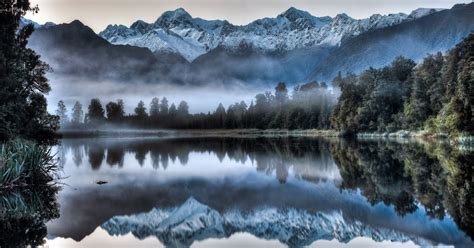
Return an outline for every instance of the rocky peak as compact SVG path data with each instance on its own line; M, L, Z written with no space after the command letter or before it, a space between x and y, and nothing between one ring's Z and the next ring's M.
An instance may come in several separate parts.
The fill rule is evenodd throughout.
M277 16L277 18L285 18L292 23L298 28L302 29L309 28L318 28L329 23L332 19L329 17L323 17L319 18L312 15L309 12L297 9L293 7L290 7L289 9Z
M177 26L184 25L192 25L193 18L192 17L187 11L182 8L178 8L178 9L171 11L167 11L165 12L156 20L155 25L164 28L173 28Z
M144 34L152 29L151 25L141 20L139 20L135 22L130 26L130 28L135 30L142 34Z

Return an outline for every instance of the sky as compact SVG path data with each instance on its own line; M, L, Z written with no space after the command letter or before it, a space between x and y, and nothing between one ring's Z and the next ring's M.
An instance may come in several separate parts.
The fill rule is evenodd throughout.
M418 7L441 8L449 8L458 3L468 3L472 0L173 0L43 0L31 0L32 4L37 4L40 8L40 13L33 15L28 13L27 17L41 24L50 21L57 23L67 23L77 19L90 27L96 32L100 32L109 24L122 24L128 26L138 19L153 23L164 11L171 10L181 7L185 9L194 17L200 17L206 19L224 19L234 24L240 25L249 23L257 19L265 17L274 17L283 12L290 7L294 7L305 10L316 16L334 16L340 13L345 13L354 18L365 18L375 13L385 14L402 12L409 13Z

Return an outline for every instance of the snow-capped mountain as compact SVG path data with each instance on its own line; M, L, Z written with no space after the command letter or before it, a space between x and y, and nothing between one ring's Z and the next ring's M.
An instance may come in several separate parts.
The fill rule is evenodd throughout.
M20 22L19 27L20 29L27 25L32 24L35 29L38 29L42 27L50 27L56 25L55 23L51 22L46 22L46 23L42 25L38 23L31 20L27 19L23 17L20 17Z
M100 226L111 235L124 235L131 232L135 236L140 239L152 236L156 237L165 245L171 247L188 247L195 241L211 238L224 238L238 232L245 232L266 240L277 240L291 247L307 246L317 240L330 240L335 239L346 243L357 237L368 237L376 241L388 240L401 242L412 241L423 246L431 243L427 240L383 227L373 227L358 221L346 221L341 212L324 213L320 212L312 213L303 210L291 209L280 209L272 207L266 207L243 213L238 210L232 210L222 214L215 210L197 201L193 198L189 198L184 204L176 208L164 209L155 208L149 212L135 215L114 217Z
M194 18L182 8L165 12L153 23L148 23L138 20L129 27L121 25L110 25L103 31L98 34L113 44L130 45L149 48L152 52L172 52L180 54L190 62L199 56L219 46L234 50L243 44L247 44L263 52L270 52L282 50L287 51L299 48L307 48L319 46L338 46L344 38L354 36L372 30L396 25L406 21L413 20L440 10L438 9L416 9L409 15L402 13L385 15L375 14L365 19L354 19L345 14L340 14L334 17L316 17L307 12L292 7L274 18L263 18L246 25L240 26L234 25L226 21L216 20L206 20L199 18Z
M255 85L269 87L280 81L293 85L315 80L330 82L338 73L359 72L370 67L379 68L391 63L398 55L418 61L430 53L445 52L453 47L474 30L474 3L456 5L447 10L431 9L418 9L409 14L377 15L359 21L342 14L332 17L315 17L306 12L292 8L275 18L265 18L243 26L236 26L224 21L209 21L192 17L182 9L166 12L154 23L138 21L129 27L121 26L110 26L99 35L78 21L67 24L41 24L29 39L29 47L37 51L53 68L58 77L74 77L92 80L103 79L127 82L162 83L198 85L212 84L223 85Z
M314 69L307 78L307 80L319 79L331 80L340 72L344 74L348 72L352 72L357 73L370 67L381 67L390 63L398 56L406 57L418 62L429 54L440 52L445 52L452 48L470 34L474 29L474 3L468 4L460 4L454 5L450 10L439 11L436 9L418 9L412 12L409 18L415 20L361 34L357 36L349 38L338 47L331 52L329 56L325 58L324 63Z

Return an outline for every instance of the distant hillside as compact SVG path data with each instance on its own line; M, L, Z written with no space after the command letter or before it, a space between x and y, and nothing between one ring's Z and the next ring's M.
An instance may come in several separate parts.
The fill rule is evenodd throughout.
M397 56L402 56L413 59L417 61L423 58L429 53L434 53L439 51L444 52L453 47L472 32L474 31L474 3L463 5L455 5L451 10L445 10L422 17L413 21L407 22L394 26L371 31L346 40L336 49L331 52L328 57L322 60L315 68L309 76L308 80L316 79L319 80L330 80L336 76L339 71L343 73L350 72L356 73L370 67L381 67L388 64Z
M358 72L369 67L381 67L389 63L397 56L404 56L418 61L430 53L447 51L474 30L474 3L463 5L457 5L448 10L432 10L420 9L407 16L403 16L403 21L398 24L395 22L353 33L350 32L340 37L340 44L297 46L290 48L280 47L273 49L263 49L252 40L242 40L233 47L223 44L209 47L192 61L172 49L155 49L155 53L149 48L126 45L115 45L97 35L88 27L77 21L67 24L38 26L28 44L39 53L53 68L57 77L70 76L79 78L120 80L124 82L132 82L187 84L199 85L214 83L233 85L245 84L267 87L275 85L278 81L284 81L290 85L316 80L330 82L338 72ZM287 32L297 32L318 27L322 28L329 24L321 22L309 22L317 20L302 11L291 9L286 15L264 21L275 24L275 20L285 20L286 26L263 25L261 21L256 21L253 26L259 26L258 38L266 35L262 28L272 28L268 32L269 37L276 34L274 28L278 27ZM229 25L222 21L206 22L198 18L192 18L179 9L180 16L168 12L155 24L151 25L139 21L133 25L134 32L148 32L157 25L172 28L200 25L211 29L212 24ZM109 27L109 33L100 33L104 37L123 37L131 38L129 31L121 27ZM356 24L353 19L339 15L331 20L345 27ZM338 23L343 20L350 21L351 25ZM184 37L173 36L178 40ZM289 25L296 22L300 25ZM113 43L119 43L114 38Z
M29 41L29 46L39 52L42 56L52 67L56 75L78 76L83 78L104 79L115 79L127 81L155 81L170 77L175 74L173 71L178 65L188 64L183 58L176 54L157 53L153 54L149 49L125 45L113 45L96 34L88 27L84 25L79 21L75 21L69 24L52 25L45 27L40 27L34 32ZM178 82L179 78L172 78Z

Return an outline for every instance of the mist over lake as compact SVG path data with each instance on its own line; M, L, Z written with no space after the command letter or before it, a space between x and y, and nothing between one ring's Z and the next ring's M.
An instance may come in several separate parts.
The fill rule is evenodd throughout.
M469 236L469 220L456 216L466 214L465 210L456 209L449 205L459 203L450 195L457 190L446 185L451 173L442 171L443 164L432 157L430 145L390 141L365 141L359 142L337 139L293 137L188 137L170 138L116 138L64 139L56 149L60 155L67 186L59 193L61 217L47 224L51 247L62 243L66 248L78 242L97 242L109 235L112 240L131 235L137 238L157 238L163 246L187 246L206 239L228 239L232 246L232 236L239 232L248 233L262 240L279 240L279 245L300 246L323 240L332 240L350 244L353 239L367 237L379 241L408 242L420 245L435 245L441 243L458 247L468 247L473 244ZM459 164L471 154L453 158L440 144L440 161L455 159ZM438 167L429 164L425 159L434 159ZM97 181L107 181L105 185L96 185ZM141 244L132 240L134 247ZM471 173L469 169L461 173Z
M363 0L310 1L212 0L175 1L161 0L98 0L78 1L56 0L1 0L0 16L0 248L26 248L167 247L171 248L204 247L435 247L473 248L474 241L474 3L468 0L431 1Z

